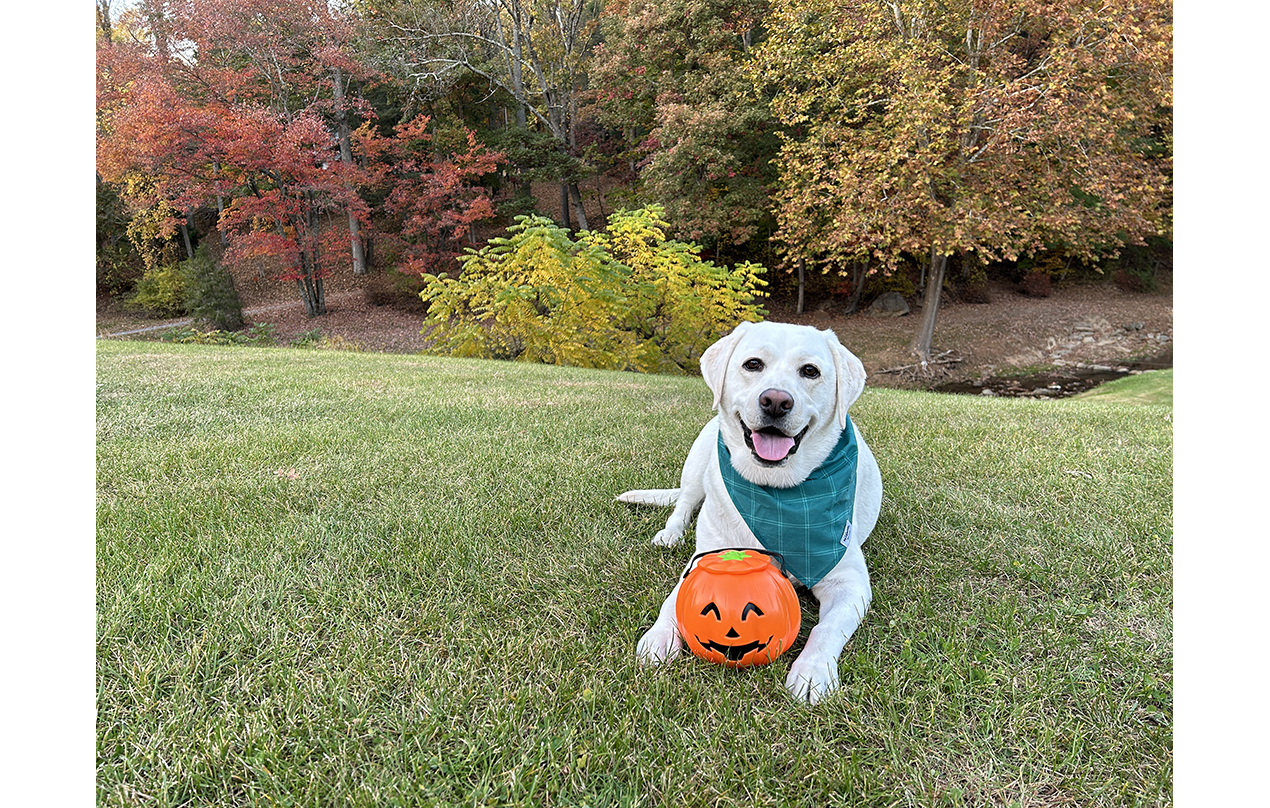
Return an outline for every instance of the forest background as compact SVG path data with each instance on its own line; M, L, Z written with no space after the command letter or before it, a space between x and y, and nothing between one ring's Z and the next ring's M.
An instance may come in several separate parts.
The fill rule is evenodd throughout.
M952 286L970 298L991 274L1005 274L1043 295L1051 281L1084 272L1110 273L1144 287L1171 261L1172 15L1167 2L1053 4L1028 0L941 3L753 2L379 2L144 0L123 8L98 3L98 288L158 308L191 308L190 285L207 287L218 265L258 264L296 287L313 317L324 312L324 279L338 272L381 272L412 295L447 278L451 318L465 311L482 324L552 320L577 307L576 280L594 275L566 269L584 241L566 235L602 231L614 210L642 211L647 252L642 271L586 241L614 271L601 284L624 308L591 306L595 322L661 323L609 351L582 344L526 349L545 338L516 332L469 352L636 369L693 369L693 354L740 319L756 318L763 293L836 295L850 308L889 290L923 301L912 350L925 365L942 292ZM468 255L521 215L540 215L532 190L548 181L560 189L554 224L525 237L538 253L551 240L555 274L517 254L480 262ZM683 318L709 321L682 360L636 361L688 332ZM519 297L482 298L475 265ZM207 246L202 282L188 279L200 241ZM689 289L691 305L670 311Z

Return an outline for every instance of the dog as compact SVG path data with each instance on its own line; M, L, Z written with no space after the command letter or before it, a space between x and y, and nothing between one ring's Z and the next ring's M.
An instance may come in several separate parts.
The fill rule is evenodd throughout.
M860 624L872 600L869 573L860 547L876 525L882 501L882 479L876 459L848 415L848 409L863 391L866 375L863 365L831 332L794 324L744 322L705 351L699 364L717 415L703 427L688 453L678 489L631 490L616 497L619 502L675 507L664 528L653 537L653 544L667 548L680 542L697 509L696 554L728 547L767 548L751 527L752 523L773 542L768 524L782 508L778 497L795 497L815 484L816 496L832 498L832 507L815 506L816 516L837 512L836 522L818 526L801 564L788 565L791 580L810 589L820 605L819 620L786 677L785 687L795 699L815 704L839 687L838 659L846 643ZM677 583L661 606L657 619L637 643L636 660L645 665L660 665L676 658L682 649L675 618ZM832 489L826 489L822 477L833 477Z

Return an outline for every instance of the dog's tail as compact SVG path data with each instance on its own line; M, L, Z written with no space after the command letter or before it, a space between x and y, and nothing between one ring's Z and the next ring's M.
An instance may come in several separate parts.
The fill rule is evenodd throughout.
M628 491L617 496L616 501L633 504L656 506L667 506L674 505L678 500L682 489L676 488L674 489L656 489Z

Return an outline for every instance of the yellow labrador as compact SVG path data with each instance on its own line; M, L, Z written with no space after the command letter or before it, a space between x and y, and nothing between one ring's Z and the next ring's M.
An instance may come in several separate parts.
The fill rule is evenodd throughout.
M631 490L617 497L621 502L675 507L664 528L653 537L653 544L672 547L682 538L698 506L696 553L743 545L782 553L794 582L808 586L821 605L819 620L789 672L785 685L795 698L814 703L838 688L838 657L860 623L871 601L870 579L860 547L878 521L883 487L876 460L846 412L863 390L866 375L862 364L831 332L792 324L745 322L705 351L700 366L718 414L699 433L685 461L679 489ZM637 658L645 664L660 664L675 658L682 650L675 619L677 584L663 603L656 621L637 644Z

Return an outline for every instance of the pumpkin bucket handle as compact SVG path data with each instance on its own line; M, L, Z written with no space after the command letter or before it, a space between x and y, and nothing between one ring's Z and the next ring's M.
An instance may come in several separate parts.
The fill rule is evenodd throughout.
M779 564L780 571L783 576L787 575L786 567L784 558L782 554L757 548L749 547L727 547L704 551L693 556L683 575L682 579L685 580L696 564L703 556L719 553L731 551L754 552L763 554L776 559Z

